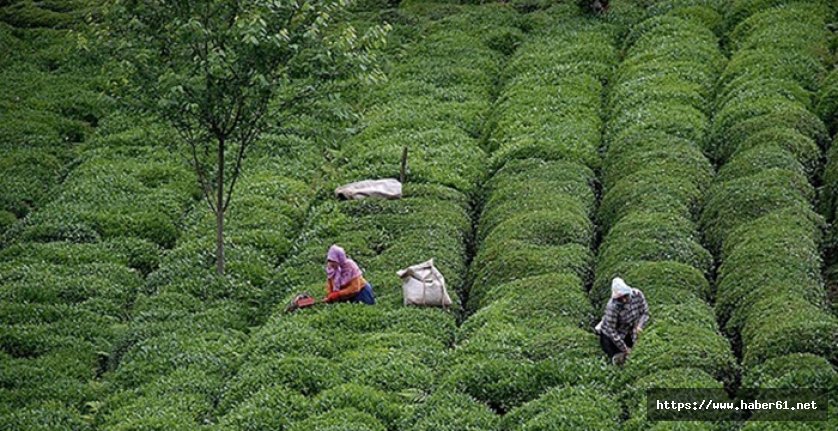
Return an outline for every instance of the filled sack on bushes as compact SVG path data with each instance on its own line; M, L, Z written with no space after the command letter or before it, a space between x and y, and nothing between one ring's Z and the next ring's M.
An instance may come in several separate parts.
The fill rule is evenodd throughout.
M335 194L338 199L343 200L363 199L369 197L378 197L388 199L399 199L402 195L402 185L398 180L392 179L383 179L381 180L368 180L347 184L340 187L335 190Z
M451 305L451 299L446 289L444 276L435 268L433 258L428 261L397 271L397 275L402 279L403 285L403 289L404 305L436 306L446 308Z

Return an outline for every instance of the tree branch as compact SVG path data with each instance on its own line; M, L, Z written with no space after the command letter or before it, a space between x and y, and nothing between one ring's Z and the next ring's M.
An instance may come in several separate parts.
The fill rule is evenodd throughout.
M198 175L200 184L206 200L210 208L213 212L217 211L212 199L210 195L211 190L210 188L203 169L197 157L196 144L194 141L188 141L191 151L193 162L196 172Z
M279 104L280 110L284 110L289 109L294 105L305 97L311 95L315 88L311 85L307 85L304 89L296 93L295 95L288 99L280 101Z
M248 125L249 134L242 137L238 153L237 154L233 175L230 186L228 189L225 201L222 207L222 211L226 211L231 199L234 187L239 176L244 153L247 147L250 146L258 133L259 128L258 125L267 110L267 103L263 103L262 107L253 120Z

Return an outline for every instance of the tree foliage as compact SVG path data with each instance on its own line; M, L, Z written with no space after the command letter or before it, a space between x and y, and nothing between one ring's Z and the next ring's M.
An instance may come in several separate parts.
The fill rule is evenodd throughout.
M217 271L223 273L223 224L246 151L274 121L273 103L277 101L280 109L294 105L311 96L322 93L326 85L335 78L358 75L375 80L382 76L376 65L375 51L382 46L388 26L371 26L362 36L347 22L345 13L353 2L347 0L306 1L258 0L189 0L167 1L111 0L106 9L108 18L99 38L118 56L117 89L140 109L154 112L173 126L188 149L188 154L207 202L217 219Z

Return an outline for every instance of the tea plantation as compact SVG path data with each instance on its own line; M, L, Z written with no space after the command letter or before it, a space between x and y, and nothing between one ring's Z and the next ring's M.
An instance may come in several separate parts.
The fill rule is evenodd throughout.
M393 27L382 53L383 82L341 77L329 84L329 93L269 109L269 127L246 157L226 221L226 274L215 272L215 221L173 128L156 116L139 113L112 91L117 75L109 52L96 44L93 29L102 18L106 0L0 0L0 430L318 430L327 431L750 430L838 430L838 27L838 4L829 0L614 0L602 15L576 0L443 1L356 0L349 8L350 20L360 30L387 22ZM644 392L650 388L717 388L733 395L749 389L818 388L829 392L830 419L816 422L710 421L655 422L648 417ZM603 353L593 327L601 317L616 275L645 293L652 317L624 367L615 366ZM285 313L285 305L300 291L324 295L326 250L336 242L362 267L376 294L376 306L339 302ZM397 270L432 258L445 277L454 305L449 309L404 307ZM402 199L337 201L332 192L337 186L362 179L399 178L403 148L409 155Z

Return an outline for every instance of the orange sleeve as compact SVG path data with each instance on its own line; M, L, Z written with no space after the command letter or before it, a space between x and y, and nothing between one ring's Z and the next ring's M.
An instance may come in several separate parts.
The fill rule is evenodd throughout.
M358 276L342 287L339 291L331 292L327 295L327 302L344 300L352 297L362 290L367 283L363 276Z

